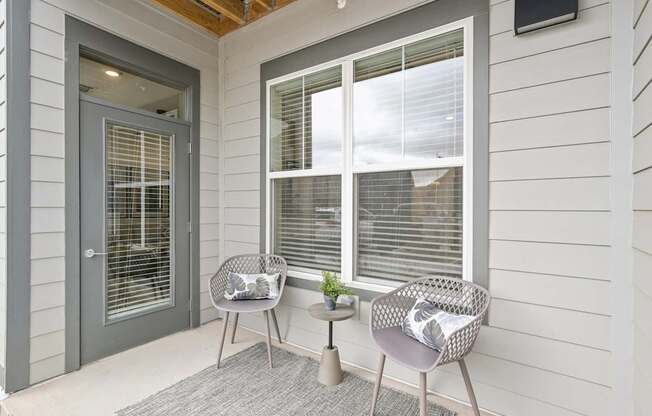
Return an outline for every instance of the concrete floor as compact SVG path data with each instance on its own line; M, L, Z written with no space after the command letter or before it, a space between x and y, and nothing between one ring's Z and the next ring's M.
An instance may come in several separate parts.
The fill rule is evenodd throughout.
M0 403L0 416L92 416L112 415L117 411L167 387L215 363L218 333L222 323L216 321L195 329L178 333L87 365L78 371L45 382L12 395ZM264 340L262 336L239 328L235 345L225 344L224 357L229 356ZM472 416L472 411L468 407L444 398L431 396L439 404L457 412L461 416ZM384 384L417 396L415 388L385 378ZM373 381L375 375L368 371L344 365L344 369ZM283 343L284 348L296 353L317 358L315 354Z

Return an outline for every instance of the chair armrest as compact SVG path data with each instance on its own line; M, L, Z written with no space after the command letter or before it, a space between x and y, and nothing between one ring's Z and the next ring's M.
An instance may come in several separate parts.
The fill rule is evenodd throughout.
M413 305L414 301L410 298L405 296L405 289L413 283L407 283L387 293L381 295L373 299L370 305L370 331L386 328L400 326L408 312Z
M226 290L226 282L227 284L226 275L229 275L225 269L226 262L225 264L221 265L217 272L209 280L209 293L211 301L214 307L217 307L217 302L223 298Z
M465 357L471 350L476 340L479 333L484 315L476 317L470 322L452 333L446 341L441 351L441 356L437 366L452 362L457 361Z

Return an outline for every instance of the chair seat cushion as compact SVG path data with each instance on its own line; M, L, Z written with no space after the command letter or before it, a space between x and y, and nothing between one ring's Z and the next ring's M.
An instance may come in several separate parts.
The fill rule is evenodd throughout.
M418 371L425 371L431 369L439 357L439 353L414 339L404 334L400 326L396 326L372 331L372 337L379 348L385 355L398 362L408 367Z
M248 300L231 301L223 298L217 301L215 305L220 310L239 313L254 312L269 310L275 307L277 303L277 299Z

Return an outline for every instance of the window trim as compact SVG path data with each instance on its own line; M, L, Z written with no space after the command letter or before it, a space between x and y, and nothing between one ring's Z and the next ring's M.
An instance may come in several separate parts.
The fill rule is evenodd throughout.
M265 142L265 247L267 252L271 252L273 241L273 179L285 178L310 177L332 175L340 175L342 180L341 233L341 279L349 287L377 292L387 292L399 286L402 282L377 279L361 281L354 277L355 239L353 227L355 218L354 205L355 198L354 175L360 173L447 168L459 166L463 167L463 248L462 259L464 280L473 281L473 229L474 223L473 200L474 110L473 106L474 86L474 55L473 50L474 28L474 15L463 19L323 63L267 80L265 86L265 120L269 127L271 107L271 87L280 83L340 65L342 69L343 108L342 137L341 147L343 160L339 167L271 172L271 129L266 127ZM424 162L402 162L386 164L377 164L353 167L353 63L357 60L453 31L463 28L464 50L464 131L463 138L464 156L440 159ZM321 275L314 273L309 273L304 270L288 270L288 276L313 281L321 281Z

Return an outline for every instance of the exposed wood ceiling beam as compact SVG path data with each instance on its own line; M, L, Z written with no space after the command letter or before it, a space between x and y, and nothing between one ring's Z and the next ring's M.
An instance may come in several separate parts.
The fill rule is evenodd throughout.
M191 1L169 0L155 0L155 1L183 17L208 30L219 35L226 34L222 30L222 23L218 18Z
M212 8L221 14L239 24L243 26L246 22L244 16L244 8L242 2L238 0L202 0L204 4Z
M249 0L246 11L243 0L152 0L155 2L214 33L221 36L238 29L275 11L295 1L296 0Z
M271 11L273 8L271 3L270 0L256 0L256 3L260 5L266 9L266 10Z

